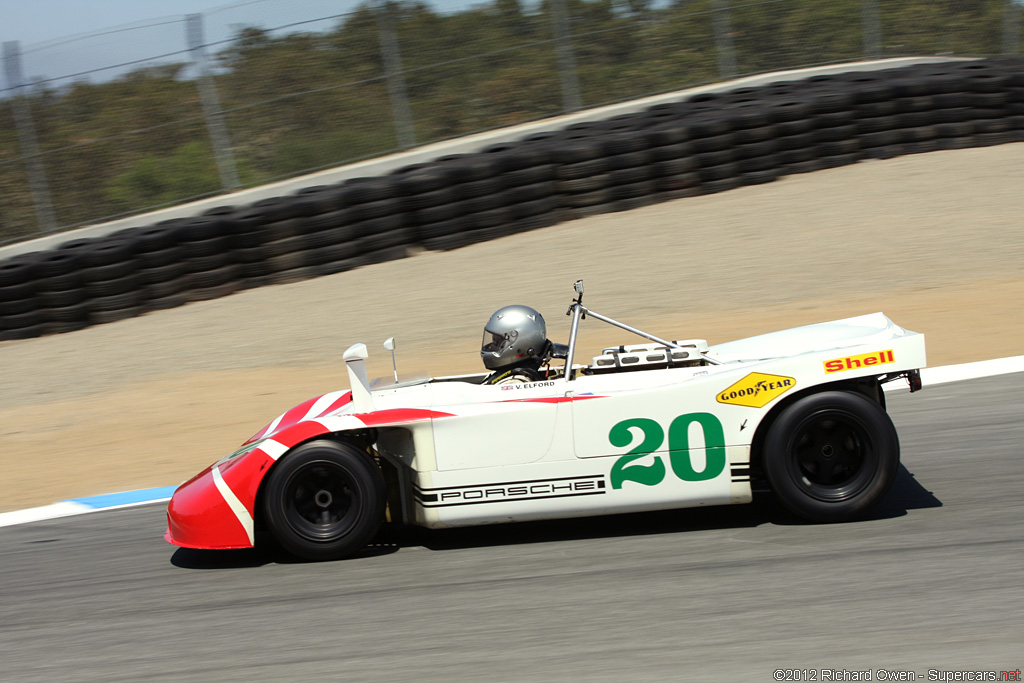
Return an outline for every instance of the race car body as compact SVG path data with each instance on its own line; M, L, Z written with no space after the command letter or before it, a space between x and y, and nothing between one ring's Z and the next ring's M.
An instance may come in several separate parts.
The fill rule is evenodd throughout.
M668 341L583 308L581 284L570 311L573 320L563 366L550 366L540 380L500 385L484 384L487 375L368 381L365 369L366 347L360 344L346 351L351 389L324 395L289 410L231 454L182 485L169 503L167 541L195 549L252 547L256 529L265 526L285 549L310 560L349 556L369 542L387 513L393 521L434 528L750 502L755 482L763 483L790 510L815 522L853 519L875 504L891 485L899 465L898 439L884 408L883 383L901 378L920 389L919 368L926 366L924 335L902 329L880 313L802 327L709 347L703 340ZM647 343L605 349L587 365L574 363L577 328L584 317L596 318L647 338Z

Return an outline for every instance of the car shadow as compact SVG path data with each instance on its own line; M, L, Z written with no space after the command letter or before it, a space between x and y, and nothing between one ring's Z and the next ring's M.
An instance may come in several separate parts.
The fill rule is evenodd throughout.
M228 550L204 550L184 548L177 548L170 558L170 562L173 566L184 569L211 570L254 568L272 564L306 564L310 561L294 557L277 546L269 534L260 532L256 534L255 548ZM346 560L351 561L390 554L399 551L398 545L385 539L377 538L365 548Z
M435 530L399 525L385 525L370 544L360 552L344 561L348 562L395 553L403 548L418 547L436 551L576 540L652 535L737 528L751 528L766 524L788 526L813 524L789 512L768 493L759 493L751 504L692 508L558 520L551 520ZM171 564L179 568L203 570L251 568L272 564L292 564L307 563L280 550L265 533L257 533L255 548L236 550L198 550L178 548L171 558ZM892 489L861 521L890 519L904 516L911 510L941 507L942 503L901 464Z

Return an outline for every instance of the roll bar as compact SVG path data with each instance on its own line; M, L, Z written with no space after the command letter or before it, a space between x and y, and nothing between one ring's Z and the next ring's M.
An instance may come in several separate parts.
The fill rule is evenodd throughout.
M583 306L582 302L584 289L582 280L577 280L574 284L574 290L577 294L566 314L572 318L568 347L568 351L565 363L565 376L567 380L574 378L573 362L580 321L588 316L592 317L670 348L683 348L678 343L666 340L598 313ZM711 364L718 365L722 363L701 353L702 359Z

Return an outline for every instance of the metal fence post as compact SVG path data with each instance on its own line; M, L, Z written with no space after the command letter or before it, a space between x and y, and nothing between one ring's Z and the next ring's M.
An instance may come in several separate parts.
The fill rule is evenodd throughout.
M863 54L866 59L877 59L881 57L881 32L878 0L862 0L862 22L863 44Z
M1007 55L1017 55L1020 51L1021 15L1022 7L1018 0L1007 0L1004 8L1003 29L1002 54Z
M57 230L57 224L45 172L40 153L28 98L24 91L19 41L10 41L3 44L3 54L4 68L8 88L11 94L11 103L15 125L24 157L28 181L37 219L39 232L51 232Z
M728 0L714 0L712 4L716 51L720 75L724 79L733 79L738 75L738 71L732 38L732 31L729 5Z
M197 83L206 124L223 189L237 189L241 184L239 178L228 131L214 81L210 72L209 63L206 55L201 14L188 14L186 18L186 36L192 59L199 72Z
M416 143L414 124L409 104L399 46L395 32L390 3L386 0L380 0L377 5L376 14L380 45L385 69L387 84L398 144L401 149L412 148Z
M579 111L582 107L582 103L575 58L571 38L571 30L568 12L564 0L551 0L552 20L556 43L557 65L560 79L563 98L563 107L566 112Z

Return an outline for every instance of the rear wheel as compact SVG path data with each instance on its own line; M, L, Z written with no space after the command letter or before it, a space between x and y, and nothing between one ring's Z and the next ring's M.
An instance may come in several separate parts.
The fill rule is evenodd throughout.
M770 428L764 444L764 469L770 485L777 499L791 511L809 520L820 522L844 521L862 514L881 499L892 485L899 467L899 442L894 426L882 407L864 396L850 392L830 391L810 395L798 400L786 408Z
M301 558L312 560L332 560L347 557L364 547L374 536L385 516L386 488L380 469L366 453L350 445L326 440L316 440L300 446L285 457L271 471L263 499L265 518L275 540L287 551Z

